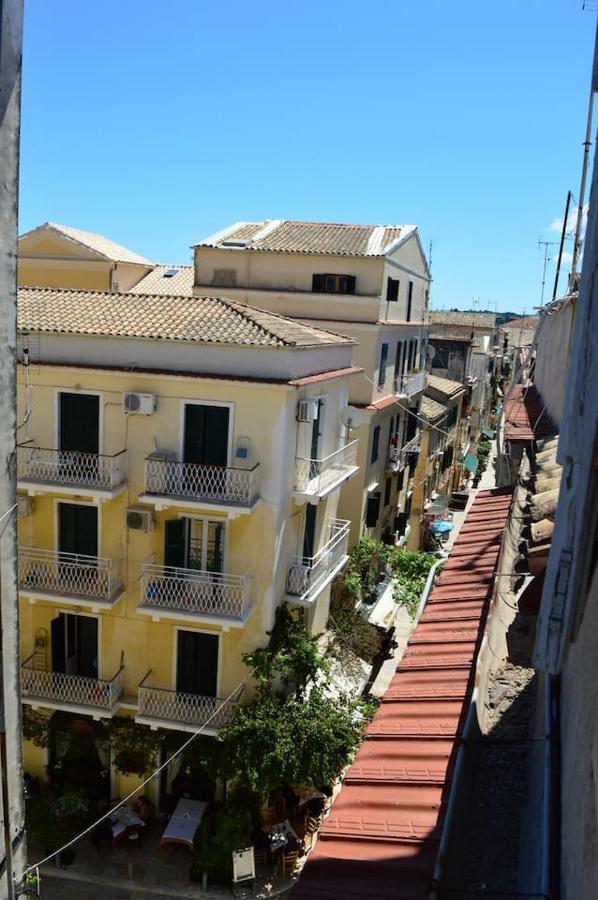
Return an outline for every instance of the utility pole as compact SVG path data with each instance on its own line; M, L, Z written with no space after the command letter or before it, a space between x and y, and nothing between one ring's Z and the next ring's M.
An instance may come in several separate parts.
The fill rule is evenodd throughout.
M594 79L592 76L591 83L586 128L585 139L583 143L584 148L580 189L580 193L577 212L573 254L569 284L571 289L573 289L582 242L581 238L581 234L588 168L589 164L589 154L591 145L592 127L593 104L594 100ZM593 65L593 75L597 65L597 51L595 46Z
M538 248L544 247L544 255L542 279L540 306L540 311L543 307L543 302L546 279L546 275L547 263L552 259L548 256L549 252L549 247L554 246L558 246L558 242L546 241L540 237L538 241Z
M557 294L564 243L566 235L569 213L571 198L572 195L570 189L567 194L563 223L559 248L557 266L552 299L553 303L556 300Z
M0 345L0 665L0 784L2 812L2 846L0 852L0 897L13 900L15 894L15 878L25 869L25 844L18 614L16 511L16 275L18 182L23 0L0 0Z

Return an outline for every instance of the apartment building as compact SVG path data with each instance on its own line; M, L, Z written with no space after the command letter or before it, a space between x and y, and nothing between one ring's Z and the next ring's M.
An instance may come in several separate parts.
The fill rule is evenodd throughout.
M351 381L349 419L360 444L356 461L360 471L341 492L341 514L351 520L351 543L355 543L364 532L374 537L405 531L412 489L411 470L407 464L410 449L417 453L418 420L408 412L417 413L425 383L425 350L430 274L416 226L379 226L270 220L258 222L238 222L194 245L194 292L198 294L216 290L239 302L261 307L352 338L356 343L354 362L365 371ZM313 459L313 465L335 465L335 460Z
M47 222L19 236L18 244L18 257L17 276L19 285L110 291L127 291L141 279L155 268L155 263L101 235L68 226Z
M349 385L362 371L352 364L353 340L227 299L36 288L19 289L19 433L18 460L22 693L24 704L41 712L52 736L47 749L25 742L25 768L36 776L73 764L72 735L88 735L84 759L77 760L88 780L93 772L108 796L122 795L136 784L135 777L116 774L101 746L102 723L115 716L133 716L137 722L168 731L171 751L208 719L248 674L240 655L264 644L277 607L286 600L302 610L314 633L326 625L331 580L347 560L349 523L339 518L339 486L356 475L356 444L346 426ZM215 735L231 707L230 703L210 721L205 733ZM158 803L174 775L169 772L150 792ZM335 458L334 467L313 462Z

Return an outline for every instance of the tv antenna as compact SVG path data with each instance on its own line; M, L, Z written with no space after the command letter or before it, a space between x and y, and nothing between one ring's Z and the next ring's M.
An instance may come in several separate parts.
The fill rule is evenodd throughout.
M540 310L543 306L543 301L546 279L546 275L547 263L553 259L549 255L549 247L558 246L559 242L553 241L548 241L544 240L540 237L538 240L538 249L541 249L542 245L544 248L544 254L543 267L541 291Z

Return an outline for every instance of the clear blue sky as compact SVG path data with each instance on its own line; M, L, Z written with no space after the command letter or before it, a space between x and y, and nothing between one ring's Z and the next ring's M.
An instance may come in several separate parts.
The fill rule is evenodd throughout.
M537 237L560 216L569 187L577 196L596 14L582 11L582 0L395 0L376 2L345 0L230 0L218 3L196 0L26 0L21 173L20 231L49 220L99 232L159 262L190 262L190 244L235 220L273 217L345 222L418 224L425 247L433 239L433 305L467 307L475 295L482 305L530 312L539 299L542 260Z

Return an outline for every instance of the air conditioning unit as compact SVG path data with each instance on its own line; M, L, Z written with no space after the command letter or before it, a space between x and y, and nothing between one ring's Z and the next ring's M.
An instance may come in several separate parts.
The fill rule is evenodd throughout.
M126 414L137 414L150 415L154 413L156 408L156 398L154 394L134 392L125 392L123 395L123 409Z
M300 422L312 423L318 418L318 400L300 400L297 409L297 420Z
M29 496L24 494L17 494L17 512L19 518L24 518L29 516L32 514L34 507L33 499Z
M154 522L151 510L141 507L128 507L126 513L126 520L127 528L140 531L144 533L148 533L153 530Z

